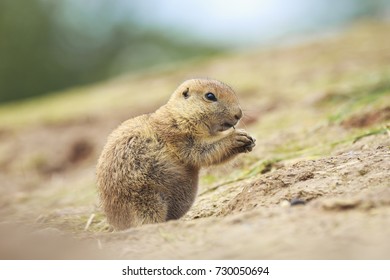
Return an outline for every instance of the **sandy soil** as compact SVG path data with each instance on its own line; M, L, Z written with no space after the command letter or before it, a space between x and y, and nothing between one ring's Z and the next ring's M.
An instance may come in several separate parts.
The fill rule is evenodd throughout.
M122 96L117 88L128 88L134 92L130 111L126 103L100 107L91 111L87 105L83 114L72 115L69 110L69 118L53 121L29 121L28 117L15 127L10 123L1 123L0 131L0 258L11 259L55 258L206 259L390 259L390 136L389 132L390 110L390 39L385 36L390 30L390 25L366 23L342 34L302 45L225 56L183 68L110 81L96 87L101 91L88 97L97 100L103 96L100 92L113 90L113 97ZM186 216L177 221L131 229L121 232L112 232L98 206L94 173L95 164L107 136L120 122L144 112L153 111L169 96L169 90L189 76L212 76L232 84L239 94L246 116L241 125L257 138L257 145L252 153L246 154L223 166L211 167L202 171L197 200ZM152 92L164 89L156 98L150 97L146 106L142 97L148 89Z

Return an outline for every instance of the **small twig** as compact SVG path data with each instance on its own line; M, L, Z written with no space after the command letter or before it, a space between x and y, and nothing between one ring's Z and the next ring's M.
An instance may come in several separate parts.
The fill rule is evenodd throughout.
M87 229L88 229L92 222L95 216L95 214L91 214L91 215L88 220L84 229L85 232Z

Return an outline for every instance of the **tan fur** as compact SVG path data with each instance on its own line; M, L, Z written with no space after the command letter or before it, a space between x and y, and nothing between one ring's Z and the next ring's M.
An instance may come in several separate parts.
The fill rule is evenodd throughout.
M150 223L157 223L180 218L189 210L196 196L199 170L202 166L207 166L224 162L230 159L239 153L251 151L254 146L255 140L244 131L235 129L230 127L236 124L242 115L238 100L233 90L228 86L218 81L205 79L193 79L185 82L178 87L167 103L152 114L143 115L126 121L121 125L110 135L97 164L97 180L101 202L109 223L118 230ZM216 96L217 101L208 101L205 96L209 91Z

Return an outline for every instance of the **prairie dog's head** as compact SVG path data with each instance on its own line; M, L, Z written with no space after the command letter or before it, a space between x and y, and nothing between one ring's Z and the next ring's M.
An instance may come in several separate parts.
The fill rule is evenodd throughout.
M175 115L179 115L183 122L187 121L188 125L192 125L197 130L201 129L206 133L210 135L215 135L220 132L225 131L235 126L242 117L242 111L239 104L238 99L233 89L220 81L208 79L192 79L184 82L175 90L167 104L171 111L175 111Z

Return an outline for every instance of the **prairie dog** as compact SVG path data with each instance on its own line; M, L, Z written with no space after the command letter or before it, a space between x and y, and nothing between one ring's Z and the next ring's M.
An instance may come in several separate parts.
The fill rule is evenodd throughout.
M120 230L145 224L162 222L173 219L179 219L189 210L194 201L197 191L199 171L201 167L222 163L241 153L250 152L255 145L255 140L243 130L233 128L243 116L236 94L230 87L219 81L208 79L192 79L184 82L174 91L168 102L153 113L143 115L127 120L111 133L98 161L97 168L97 181L101 203L108 221L116 230Z

